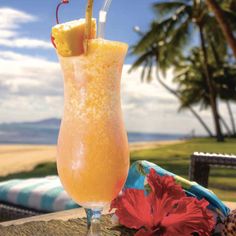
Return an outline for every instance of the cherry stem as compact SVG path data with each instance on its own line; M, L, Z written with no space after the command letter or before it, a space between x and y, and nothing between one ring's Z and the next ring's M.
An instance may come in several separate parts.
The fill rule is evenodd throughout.
M61 5L69 3L69 0L63 0L57 5L56 12L56 23L59 24L59 9Z

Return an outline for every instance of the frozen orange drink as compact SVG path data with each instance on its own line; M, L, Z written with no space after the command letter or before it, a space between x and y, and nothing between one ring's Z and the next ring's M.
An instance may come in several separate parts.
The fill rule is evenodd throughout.
M58 148L57 165L60 178L65 189L72 198L79 204L87 208L96 209L100 209L115 198L121 190L127 177L129 165L129 154L127 137L122 116L120 97L120 80L125 56L127 52L127 45L123 43L101 39L96 39L94 33L92 38L88 40L88 46L86 54L83 50L82 44L75 46L76 39L74 37L82 38L84 27L83 21L78 22L68 23L65 25L53 27L53 36L56 46L61 48L57 49L64 78L64 114L62 119L58 141ZM97 24L93 24L92 32ZM79 38L76 43L80 42Z

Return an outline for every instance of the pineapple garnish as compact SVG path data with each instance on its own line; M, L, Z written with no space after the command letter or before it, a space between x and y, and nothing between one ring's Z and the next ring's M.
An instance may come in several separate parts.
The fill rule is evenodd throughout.
M84 44L85 36L86 34L89 35L89 39L96 38L96 19L91 19L89 31L89 33L86 33L86 27L86 23L85 19L78 19L80 20L76 20L60 24L55 25L52 29L52 37L58 53L62 56L67 57L74 56L78 56L84 53Z
M97 32L96 19L92 18L93 12L93 6L94 0L88 0L87 4L86 13L86 18L72 21L61 24L59 24L58 14L60 5L69 3L69 0L62 0L58 5L56 10L56 14L57 24L52 29L51 40L53 45L57 50L58 54L64 57L78 56L87 53L88 47L88 40L96 38L96 30Z

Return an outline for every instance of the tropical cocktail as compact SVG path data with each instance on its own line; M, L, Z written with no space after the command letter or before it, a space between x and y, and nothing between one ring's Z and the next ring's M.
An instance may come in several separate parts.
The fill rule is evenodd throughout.
M110 41L100 38L96 38L96 23L95 19L91 19L89 29L89 38L84 37L86 34L87 20L78 20L54 26L52 30L52 38L57 51L64 78L64 114L62 119L58 141L58 151L57 162L58 172L62 183L65 189L75 202L88 209L97 217L104 206L109 203L118 195L122 188L127 177L129 165L129 154L127 137L122 116L120 97L120 80L125 56L127 52L127 45L120 42Z
M65 101L64 108L64 114L61 125L60 133L58 141L58 157L57 162L59 175L65 189L74 200L81 205L88 208L97 208L102 207L116 197L123 186L127 176L128 166L128 149L127 138L123 123L120 102L120 79L123 61L128 47L124 44L100 39L94 39L89 42L89 50L87 55L82 55L78 57L63 57L59 56L64 78Z

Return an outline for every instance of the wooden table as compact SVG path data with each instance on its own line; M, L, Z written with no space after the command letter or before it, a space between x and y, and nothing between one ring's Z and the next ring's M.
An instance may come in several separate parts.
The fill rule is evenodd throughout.
M0 223L0 236L81 236L86 235L86 222L85 213L83 209L75 209L54 213L48 214L11 221L5 222ZM130 236L134 235L134 231L127 229L123 227L114 227L111 222L111 214L107 207L104 211L103 216L101 221L102 229L102 235L107 236ZM232 209L236 209L236 203L224 202Z

